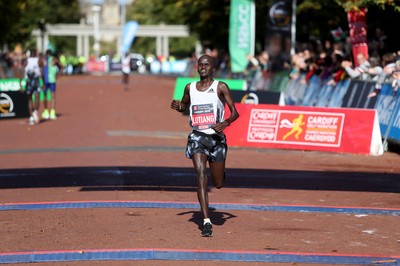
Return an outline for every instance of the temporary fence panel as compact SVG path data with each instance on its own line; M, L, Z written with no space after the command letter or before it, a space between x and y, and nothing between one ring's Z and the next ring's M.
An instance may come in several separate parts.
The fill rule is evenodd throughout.
M378 113L379 117L380 128L384 139L384 144L388 140L400 142L400 114L399 116L400 108L400 99L399 94L393 96L393 87L389 84L383 84L381 91L378 95L375 107Z
M312 76L309 81L308 83L309 83L306 89L304 97L300 104L302 106L314 106L315 100L317 96L322 85L321 82L320 78L316 76Z
M300 105L301 102L303 98L307 88L308 87L306 83L301 81L305 79L305 75L300 75L299 78L291 79L288 81L286 89L282 90L285 94L285 101L286 105Z
M327 107L334 108L340 107L342 104L344 95L345 95L348 89L350 84L350 80L349 79L338 81L334 88L328 104Z
M318 98L315 104L316 107L328 107L328 104L334 89L335 89L335 86L333 85L327 85L327 84L322 87L318 96Z
M376 99L375 97L369 98L368 95L374 90L375 82L372 82L360 80L351 80L347 92L343 98L343 101L341 107L356 108L367 108L371 109L374 108Z
M286 88L287 85L289 81L289 75L288 71L282 71L271 75L271 81L268 88L267 89L268 91L279 92L283 92Z

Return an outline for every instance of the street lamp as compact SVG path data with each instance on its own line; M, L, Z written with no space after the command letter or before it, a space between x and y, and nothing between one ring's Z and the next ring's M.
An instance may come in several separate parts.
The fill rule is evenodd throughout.
M126 9L127 5L128 5L135 1L133 0L118 0L118 4L120 5L120 18L121 32L123 32L124 27L126 23ZM119 45L118 49L118 53L123 56L122 45Z
M38 23L39 31L40 29L41 43L41 52L44 52L44 36L47 29L46 28L45 22L46 24L45 18L41 18Z
M93 48L96 60L98 58L100 49L99 39L100 39L99 27L100 21L100 16L101 6L97 5L92 6L93 16L94 36L94 43Z

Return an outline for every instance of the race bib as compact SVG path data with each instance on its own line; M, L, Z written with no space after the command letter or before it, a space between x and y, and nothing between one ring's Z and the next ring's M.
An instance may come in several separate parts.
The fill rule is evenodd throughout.
M194 130L195 129L201 130L203 129L207 129L209 128L216 123L216 120L214 112L213 104L200 104L198 105L193 105L192 107L192 111L191 124Z

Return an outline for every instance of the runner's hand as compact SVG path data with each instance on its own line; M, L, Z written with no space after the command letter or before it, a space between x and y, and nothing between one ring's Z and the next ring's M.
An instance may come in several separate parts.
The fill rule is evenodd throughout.
M212 129L218 133L222 132L229 124L227 121L223 121L223 122L218 123L212 126Z
M181 105L180 101L176 100L172 100L171 103L170 108L171 106L171 109L175 110L180 111L181 107Z

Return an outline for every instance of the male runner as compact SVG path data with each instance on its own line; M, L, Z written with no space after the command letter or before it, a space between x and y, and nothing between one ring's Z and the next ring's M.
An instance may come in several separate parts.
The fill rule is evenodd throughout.
M30 117L29 120L29 125L34 125L40 122L38 111L40 102L39 97L41 89L40 81L41 73L40 69L41 65L35 49L32 49L28 52L29 56L26 63L25 70L25 74L24 76L26 80L25 94L26 92L28 99L28 108Z
M182 113L189 108L190 114L190 122L193 132L189 134L186 151L186 157L192 160L197 176L198 187L197 194L203 216L203 225L201 236L206 237L210 237L213 235L212 224L209 217L207 183L208 180L206 170L208 161L211 172L211 178L216 188L219 189L223 186L223 182L225 178L225 163L227 152L227 144L225 135L222 131L239 117L239 115L233 101L230 90L226 83L214 80L213 75L216 70L214 58L208 55L204 55L199 58L197 69L201 81L195 81L186 85L181 101L176 100L172 100L170 108ZM231 113L228 119L224 119L224 104L226 103Z
M44 110L42 114L43 119L50 119L54 120L57 118L55 108L56 101L55 97L56 89L56 81L58 73L62 73L63 69L63 66L57 56L54 56L51 50L47 50L44 65L43 71L44 83ZM49 113L48 99L48 95L49 91L51 94L51 102L50 111Z

